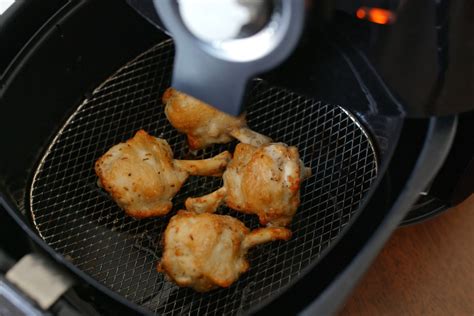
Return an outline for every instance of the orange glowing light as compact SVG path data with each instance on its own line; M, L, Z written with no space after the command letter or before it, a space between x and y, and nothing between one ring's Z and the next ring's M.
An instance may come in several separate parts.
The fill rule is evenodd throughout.
M383 9L377 8L360 7L356 12L356 16L360 19L365 19L377 24L386 24L393 23L395 20L395 15L391 11Z
M364 10L361 8L357 10L356 14L359 19L363 19L366 17L366 13L365 10Z

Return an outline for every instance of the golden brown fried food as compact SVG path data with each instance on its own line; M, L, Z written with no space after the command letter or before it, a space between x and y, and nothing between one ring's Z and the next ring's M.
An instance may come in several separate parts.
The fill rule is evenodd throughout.
M288 146L282 143L275 143L257 147L246 144L237 144L233 159L229 164L223 176L224 186L208 195L196 198L187 198L186 203L186 208L197 213L214 212L220 204L224 203L232 209L246 213L259 215L260 224L272 226L285 226L290 223L300 203L300 185L302 180L310 176L312 170L305 168L299 157L297 148Z
M187 135L189 145L192 150L201 149L216 143L226 143L235 138L241 142L251 144L257 146L271 142L270 138L253 131L246 127L246 123L245 116L234 117L224 113L205 103L172 88L168 88L163 95L162 100L165 105L165 114L172 125L179 131Z
M103 156L98 159L95 165L95 172L99 178L98 184L108 192L117 203L128 215L138 218L142 218L165 215L172 209L172 199L179 190L189 175L221 175L232 155L226 151L212 158L204 160L174 160L171 148L165 140L153 137L143 130L139 130L134 137L109 149Z
M240 275L248 270L249 264L246 258L246 254L249 249L260 244L276 240L288 240L291 236L291 232L284 228L262 228L251 231L240 221L230 216L211 214L198 214L186 211L179 211L177 215L172 217L164 233L163 242L164 249L162 259L158 266L158 271L163 272L173 281L181 287L190 287L200 292L205 292L218 287L228 287L238 279Z

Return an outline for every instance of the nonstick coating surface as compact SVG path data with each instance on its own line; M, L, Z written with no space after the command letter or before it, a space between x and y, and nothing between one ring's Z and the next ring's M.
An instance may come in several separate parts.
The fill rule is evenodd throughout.
M174 210L164 218L136 220L127 216L96 184L94 162L113 145L132 137L137 130L142 128L155 136L164 138L170 143L176 158L189 158L185 137L175 131L165 118L160 96L169 85L174 51L170 39L150 49L123 67L94 91L69 118L45 152L35 172L30 190L30 207L35 226L42 238L58 252L103 284L132 301L158 314L236 314L244 311L279 291L293 279L299 276L302 269L319 258L323 250L335 241L357 211L377 173L377 163L374 147L361 125L346 111L340 107L322 103L267 84L260 80L254 82L247 108L248 123L251 128L272 138L298 147L305 165L311 167L313 175L303 183L301 191L301 205L290 227L293 232L293 238L287 242L275 242L255 248L249 253L250 269L232 287L203 294L175 286L156 271L156 265L161 255L161 236L170 217L182 207L185 198L211 192L222 184L220 179L209 177L191 177L174 200ZM232 215L242 220L251 228L259 227L256 217L243 214L221 207L219 213ZM217 145L198 153L197 158L209 157L225 150L233 150L235 143Z

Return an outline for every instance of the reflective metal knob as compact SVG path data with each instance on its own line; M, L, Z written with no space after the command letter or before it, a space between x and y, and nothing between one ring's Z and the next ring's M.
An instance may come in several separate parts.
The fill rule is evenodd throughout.
M228 40L248 37L253 35L260 31L269 21L273 10L273 0L178 0L180 15L184 23L191 33L201 40L208 42Z

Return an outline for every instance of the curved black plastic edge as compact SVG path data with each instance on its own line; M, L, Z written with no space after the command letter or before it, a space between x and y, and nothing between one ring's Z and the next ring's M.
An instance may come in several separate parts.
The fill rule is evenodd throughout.
M339 276L320 297L301 311L301 315L327 315L334 314L350 293L358 281L366 271L392 233L403 219L409 210L411 205L415 202L421 189L426 186L442 165L447 156L455 135L457 124L457 116L451 116L449 117L431 118L429 127L421 153L411 174L403 190L396 200L383 222L379 225L363 248L354 259L350 265Z
M56 19L60 19L61 13L66 12L78 4L65 1L65 3L56 7L46 14L44 14L47 18L37 25L35 27L31 34L24 35L26 38L20 41L15 38L16 45L7 49L10 51L11 57L7 62L0 76L0 96L3 91L7 89L9 81L8 79L14 76L18 64L22 62L35 48L37 43L35 43L34 39L40 38L42 34L46 33L50 30L48 26L52 25ZM21 16L16 16L14 11L19 11L24 10L29 12L32 11L37 14L41 14L38 11L34 12L36 8L30 4L35 2L25 2L8 9L12 11L11 14L15 19L21 18Z
M252 308L248 314L254 314L265 315L285 311L286 314L295 314L303 309L317 298L318 294L323 292L325 289L343 268L340 268L338 272L334 275L335 266L328 257L335 257L343 260L337 260L347 262L353 256L357 255L357 248L353 254L343 250L340 245L342 241L347 239L345 235L351 232L353 224L348 224L340 234L339 239L323 251L319 260L315 261L302 270L300 276L287 285L280 293L264 300ZM379 177L377 177L360 208L365 209L373 199L374 194L378 193L382 200L389 194L389 186L384 182L386 171L399 142L404 124L404 117L391 117L395 120L399 120L393 132L392 139L393 145L390 145L385 148L384 158L378 170ZM322 274L319 270L324 270L329 273L324 273L325 279L323 283L318 277ZM359 212L353 219L354 222L365 212ZM344 258L340 258L338 254L334 255L333 250L339 253L344 253ZM323 263L327 266L321 269L321 263ZM318 280L315 284L314 280Z
M412 208L410 211L400 224L399 226L405 226L414 225L426 221L435 217L447 211L451 207L447 203L431 196L428 201L426 201L421 205L415 208Z
M21 48L44 22L68 0L50 0L46 1L38 0L30 0L28 1L16 1L4 12L0 16L0 42L2 45L0 52L0 77L13 58Z
M152 315L151 313L142 307L126 299L122 296L114 292L78 268L70 262L69 262L61 255L55 252L50 246L45 243L43 239L33 232L29 226L21 219L19 214L14 211L15 207L13 202L0 191L0 211L4 210L9 213L14 220L28 236L28 237L34 244L34 246L40 246L34 248L48 255L48 257L58 264L58 267L65 272L67 270L60 267L65 267L75 275L71 275L75 279L79 278L91 285L123 306L126 306L130 309L121 308L121 312L127 315Z
M28 225L15 210L16 207L9 197L0 191L0 212L3 208L8 213L27 235L30 240L35 244L35 249L39 250L57 263L59 268L63 271L66 272L62 267L66 267L70 271L75 274L74 279L80 278L117 302L121 303L124 307L122 310L126 315L151 315L147 310L132 302L127 300L120 295L114 292L69 262L61 255L57 253L41 239L41 237L34 233ZM127 310L126 311L125 306L131 309Z
M406 215L421 189L425 187L441 166L447 155L453 140L457 125L457 117L430 118L419 151L420 153L406 172L405 179L398 188L391 188L390 169L396 170L394 177L402 176L399 171L403 168L397 162L397 156L404 150L396 150L389 164L384 164L379 171L382 176L371 191L369 200L363 205L364 211L360 213L338 242L323 254L316 269L313 264L302 272L302 277L289 284L287 288L278 295L265 300L253 308L249 313L265 315L276 313L314 315L330 315L335 313L368 268L373 260L394 230ZM388 193L392 201L386 205L386 211L380 209L381 205L380 201ZM341 271L335 274L330 270L337 270Z
M40 252L51 258L54 262L58 264L58 268L62 270L67 270L68 274L75 279L79 279L94 289L98 296L111 301L106 303L110 308L110 314L127 315L152 315L149 311L118 294L96 280L67 260L61 255L57 253L35 232L31 228L22 216L12 198L8 194L2 183L0 183L0 212L6 211L10 216L26 234L32 245L32 250ZM58 8L56 12L50 16L48 20L38 29L21 49L9 64L0 78L0 99L3 95L2 94L23 65L25 60L38 49L44 37L48 34L53 31L55 23L60 20L64 19L92 1L86 0L78 0L76 1L65 1L64 5ZM115 303L114 307L111 302Z
M127 3L138 13L145 19L150 23L169 36L172 36L167 30L163 24L156 10L154 5L153 0L126 0Z

